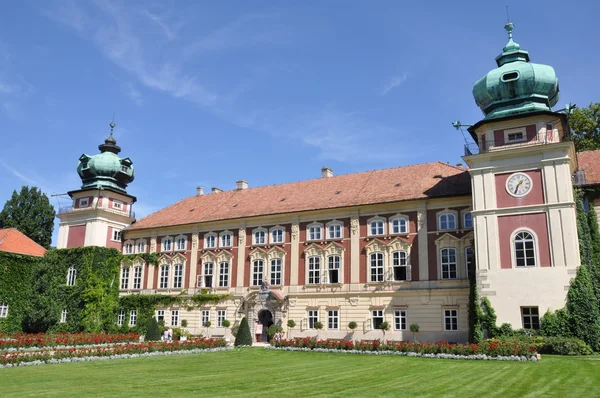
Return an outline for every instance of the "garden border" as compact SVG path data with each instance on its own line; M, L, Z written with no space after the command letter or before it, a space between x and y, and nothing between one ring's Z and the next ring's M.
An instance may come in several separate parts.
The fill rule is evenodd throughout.
M541 359L541 356L535 355L530 357L522 356L489 356L485 354L468 355L442 354L424 354L413 352L389 351L372 351L350 350L329 349L323 348L292 347L276 347L268 345L263 348L269 350L292 351L314 352L333 353L358 354L387 355L397 355L411 357L433 358L442 359L469 360L488 360L511 361L532 362L536 362Z

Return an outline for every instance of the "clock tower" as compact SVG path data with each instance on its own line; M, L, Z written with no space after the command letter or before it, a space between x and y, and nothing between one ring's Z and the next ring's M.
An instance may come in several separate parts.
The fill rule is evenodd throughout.
M498 66L474 84L473 93L477 104L486 116L468 129L476 144L467 147L464 159L469 166L472 182L477 274L478 286L482 295L488 297L497 314L499 324L508 322L515 328L539 328L539 320L547 310L556 310L564 306L569 283L580 263L572 175L576 168L576 157L573 143L564 138L568 128L566 114L553 111L559 96L559 84L552 66L530 63L529 54L512 39L513 23L505 25L510 40L496 60Z

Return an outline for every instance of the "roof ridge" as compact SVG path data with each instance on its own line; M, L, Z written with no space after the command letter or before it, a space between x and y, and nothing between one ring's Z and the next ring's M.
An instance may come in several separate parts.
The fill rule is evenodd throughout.
M10 235L11 230L12 230L16 229L13 227L9 227L11 228L5 228L4 230L7 232L1 237L0 238L0 246L6 238ZM0 229L1 232L3 229Z

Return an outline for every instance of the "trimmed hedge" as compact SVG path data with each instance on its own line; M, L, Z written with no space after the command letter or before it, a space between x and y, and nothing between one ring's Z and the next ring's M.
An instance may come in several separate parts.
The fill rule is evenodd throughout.
M492 339L487 341L499 341L505 343L514 343L530 345L535 347L537 351L541 354L566 355L570 356L591 355L593 351L590 346L583 341L579 339L571 337L552 337L536 336L532 337L524 336L516 336L512 337L502 337L498 339Z

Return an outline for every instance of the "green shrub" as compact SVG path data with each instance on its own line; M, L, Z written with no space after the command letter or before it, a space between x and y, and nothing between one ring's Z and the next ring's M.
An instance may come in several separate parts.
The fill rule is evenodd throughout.
M391 327L390 323L386 321L384 321L379 325L379 329L385 332L385 331L389 331Z
M496 339L492 339L487 341L499 341L505 343L515 343L535 346L537 352L542 354L563 355L589 355L593 353L591 347L583 341L579 339L570 337L553 337L516 335L514 336L503 336Z
M222 325L225 328L227 328L231 326L231 322L228 320L223 320Z
M540 332L541 335L549 337L553 336L560 337L570 337L571 333L569 329L568 316L564 308L554 312L547 311L541 319Z
M413 340L416 341L416 335L419 331L420 329L419 325L415 323L416 324L412 324L409 326L409 330L413 333Z
M283 332L283 329L281 325L277 324L272 324L274 325L269 326L267 330L267 333L269 337L269 339L272 339L278 331L279 333Z
M291 329L293 329L296 325L295 321L292 319L291 319L287 321L287 327Z
M572 335L586 342L596 352L600 352L600 312L594 292L590 275L588 270L588 266L582 264L577 271L577 275L572 282L568 292L566 309L569 317L569 323Z
M181 326L183 327L187 327L188 325L188 321L185 319L184 318L181 322Z
M352 330L356 329L358 325L357 324L355 321L350 321L348 325L348 327L351 331Z
M146 331L145 340L148 341L157 341L161 340L161 332L160 332L158 323L156 319L157 318L152 317L148 323Z
M211 321L207 321L202 325L205 327L210 328L212 324Z
M234 346L252 346L252 338L248 322L246 317L244 317L241 322L235 339Z
M323 329L323 325L322 322L318 321L315 321L313 325L315 329L319 330Z

